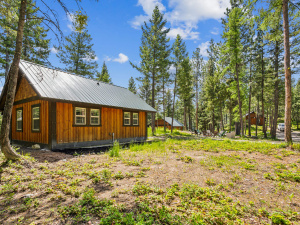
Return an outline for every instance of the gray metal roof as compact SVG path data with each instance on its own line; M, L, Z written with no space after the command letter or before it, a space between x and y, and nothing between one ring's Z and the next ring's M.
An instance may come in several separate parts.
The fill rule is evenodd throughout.
M180 122L175 119L173 121L173 126L176 127L183 127L184 125L180 123ZM165 117L165 121L171 125L172 123L172 118L170 117Z
M136 95L125 88L90 79L82 77L58 70L48 68L44 66L22 60L20 61L20 69L27 78L30 83L42 98L46 98L60 100L101 105L104 106L132 109L153 112L157 111Z

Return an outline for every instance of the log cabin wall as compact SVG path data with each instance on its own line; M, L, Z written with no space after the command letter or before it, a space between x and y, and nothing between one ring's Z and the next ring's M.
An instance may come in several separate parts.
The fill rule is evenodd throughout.
M113 136L109 134L114 132L114 138L117 139L145 137L147 136L146 129L146 112L139 112L139 126L123 126L123 109L102 107L100 111L101 113L101 126L73 126L74 115L74 111L73 104L69 103L56 102L56 138L57 144L71 143L80 142L85 142L107 140L111 140ZM83 106L86 108L94 108L96 107Z

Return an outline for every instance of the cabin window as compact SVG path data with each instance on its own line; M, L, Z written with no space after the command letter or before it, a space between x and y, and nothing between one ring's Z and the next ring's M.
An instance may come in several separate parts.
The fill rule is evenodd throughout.
M138 124L139 126L139 114L137 113L132 113L132 119L133 117L132 121L133 119L133 125L137 126Z
M128 112L124 112L124 125L132 125L130 123L131 119L131 115L130 114L132 113Z
M18 108L16 111L16 117L17 115L16 122L16 130L18 131L22 131L23 129L23 108Z
M100 109L90 109L90 124L93 125L100 125Z
M75 107L75 125L86 125L86 108Z
M34 105L33 107L32 105L32 131L37 132L41 131L40 130L40 105L36 106L38 105Z

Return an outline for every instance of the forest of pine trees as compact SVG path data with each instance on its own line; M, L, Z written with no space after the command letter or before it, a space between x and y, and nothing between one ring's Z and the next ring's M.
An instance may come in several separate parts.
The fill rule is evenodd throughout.
M129 77L128 90L138 95L153 107L157 109L159 113L150 115L148 119L154 134L155 128L154 120L158 118L171 117L182 122L186 130L233 130L237 123L241 129L241 135L257 135L257 130L251 132L250 119L246 121L245 115L253 111L264 118L262 129L265 139L268 135L276 139L276 129L279 122L286 121L285 137L287 142L291 142L291 122L295 123L298 130L300 121L300 86L299 81L291 79L291 74L299 73L298 69L300 60L299 4L286 0L268 0L263 4L259 1L253 1L231 0L231 6L225 13L222 19L223 29L220 43L211 39L206 53L207 57L201 55L202 50L198 48L191 52L187 52L184 40L179 34L174 41L168 38L169 29L166 18L159 8L155 6L151 18L142 25L142 32L141 43L139 51L140 61L138 65L131 63L132 67L141 74L138 78ZM113 83L107 67L104 61L100 71L93 48L92 38L87 29L87 23L78 23L74 20L72 33L65 37L64 44L56 48L59 50L57 55L65 70L85 77L92 78L108 83ZM41 20L36 19L25 22L23 37L22 59L42 64L49 64L50 40L47 36L49 29L43 25ZM8 74L9 65L14 55L18 21L18 0L8 0L11 10L1 11L0 60L1 76ZM37 9L33 0L28 0L28 4L25 17L32 18L37 16ZM82 12L75 12L74 17L78 16ZM83 15L87 21L88 15Z
M141 40L140 52L141 62L140 66L133 65L142 75L137 79L138 93L143 99L157 109L158 113L148 118L154 132L154 119L170 116L182 122L185 128L191 130L233 130L237 124L240 128L241 135L257 135L257 127L255 133L251 132L250 119L246 121L245 117L248 113L253 112L265 119L262 126L263 135L266 139L269 132L269 137L276 138L277 122L286 120L285 138L287 142L291 142L291 122L295 122L299 130L299 83L291 79L291 73L299 73L298 69L300 60L299 53L300 42L299 31L299 11L297 3L290 3L288 9L284 10L287 0L267 1L263 8L259 1L247 2L239 0L232 0L230 9L226 11L222 20L223 28L222 39L219 43L211 39L207 52L208 57L204 60L199 47L190 55L186 50L184 39L178 35L172 44L166 37L170 29L161 29L167 22L164 16L156 6L150 19L142 27L143 34ZM286 20L287 15L290 19Z

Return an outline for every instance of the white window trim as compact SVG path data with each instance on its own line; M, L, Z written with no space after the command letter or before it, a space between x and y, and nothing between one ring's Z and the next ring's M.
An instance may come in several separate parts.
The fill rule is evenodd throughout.
M135 112L132 113L132 125L134 126L138 126L139 124L139 113ZM137 114L137 118L134 118L133 115L136 114ZM134 124L134 121L137 121L137 124Z
M39 129L35 129L34 126L34 121L36 120L40 120L40 106L35 106L37 107L33 107L32 110L32 131L40 131L40 126ZM33 110L34 112L34 108L35 109L38 108L39 110L39 117L34 117Z
M17 125L16 130L18 131L22 131L22 124L20 128L18 126L18 122L21 121L22 121L23 124L23 109L17 109L16 114L17 112ZM18 112L21 111L21 118L18 118Z
M131 124L131 113L129 112L124 112L123 117L125 127L126 126L130 126ZM128 113L129 113L129 118L125 118L125 114ZM125 124L125 119L129 120L129 124Z
M100 121L101 111L100 109L90 109L90 125L100 125ZM97 116L92 116L92 110L98 110L99 111L99 115ZM92 118L98 118L98 123L92 123Z
M80 107L75 107L75 112L74 110L75 116L74 120L75 119L74 123L75 122L74 124L77 125L86 125L86 110L87 112L86 108ZM84 113L85 111L84 115L76 115L76 110L79 109L84 109ZM76 117L77 118L78 117L85 118L85 122L83 123L77 123Z

